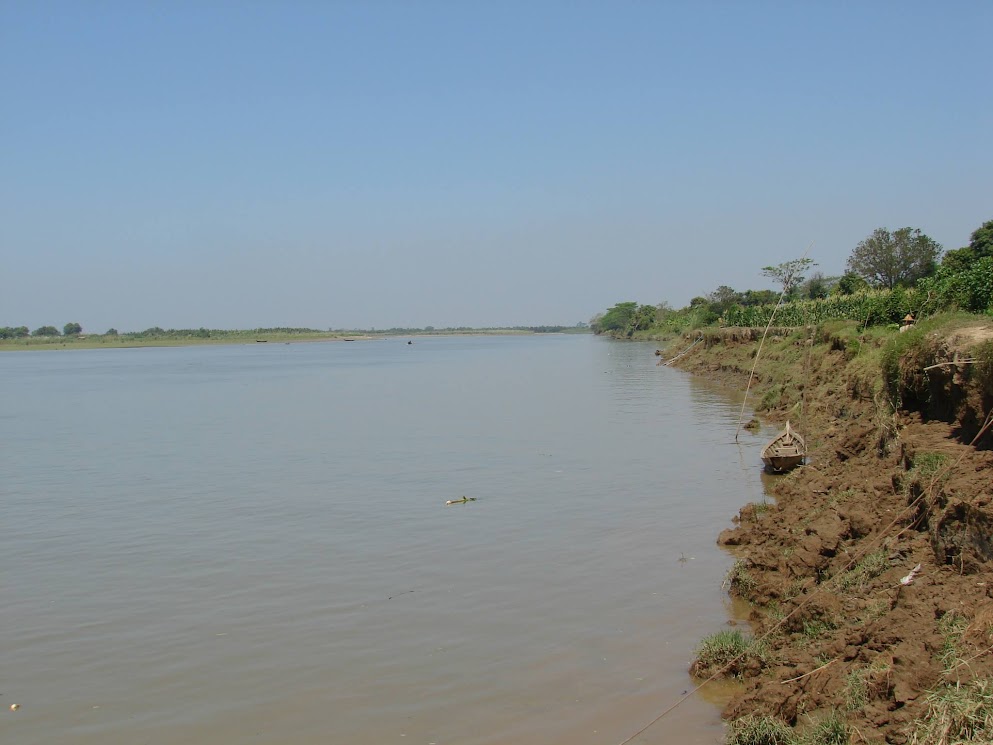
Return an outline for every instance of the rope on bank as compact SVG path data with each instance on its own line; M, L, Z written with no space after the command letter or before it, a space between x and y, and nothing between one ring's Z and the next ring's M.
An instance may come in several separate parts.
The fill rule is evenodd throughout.
M964 359L954 359L951 361L940 363L923 368L923 371L926 372L933 369L951 366L964 365L976 363L977 359L968 358Z
M815 674L825 669L840 659L840 657L837 657L809 672L799 676L779 682L781 684L786 684L797 681Z
M703 341L703 337L702 335L697 339L688 347L674 357L664 362L660 361L656 366L670 366L674 362L686 354L699 343Z
M966 456L967 451L963 451L959 458L944 468L937 470L929 483L928 488L896 515L893 520L872 539L867 544L862 550L856 553L842 569L812 591L803 601L766 631L757 641L760 643L778 631L786 622L827 589L887 538L888 532L903 519L907 512L912 512L926 498L930 496L940 477L957 467ZM694 688L688 691L651 721L618 745L626 745L645 732L709 683L719 678L746 656L749 652L742 652ZM971 448L993 425L993 407L984 419L984 424L969 444ZM913 526L914 520L891 537L897 538ZM781 681L781 683L791 682L807 676L802 675L792 681ZM827 665L807 674L813 674ZM900 584L895 587L899 593Z
M810 366L815 338L816 329L816 325L810 325L810 335L807 344L807 353L804 365L802 388L802 392L800 402L800 430L801 434L806 432L806 410L807 390L810 379ZM805 442L804 454L806 457L806 441Z

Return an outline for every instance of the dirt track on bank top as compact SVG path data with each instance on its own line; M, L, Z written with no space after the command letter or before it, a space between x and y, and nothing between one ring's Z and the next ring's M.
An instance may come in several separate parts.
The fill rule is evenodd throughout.
M993 384L987 365L946 364L919 376L921 368L963 358L980 343L993 338L993 323L980 319L975 325L931 337L900 359L900 401L896 407L874 368L844 340L827 333L800 330L767 340L748 401L772 421L799 420L809 443L809 464L775 480L772 503L743 506L735 525L718 538L740 558L729 578L730 592L750 602L753 636L764 641L764 651L741 660L734 668L745 684L724 711L731 721L749 715L775 716L801 731L832 713L845 719L851 742L902 743L921 737L923 721L937 719L930 693L993 678L993 434L988 428L978 437L993 402ZM753 334L728 329L712 333L674 365L743 390L746 385L758 344ZM692 338L671 344L664 357L686 349Z

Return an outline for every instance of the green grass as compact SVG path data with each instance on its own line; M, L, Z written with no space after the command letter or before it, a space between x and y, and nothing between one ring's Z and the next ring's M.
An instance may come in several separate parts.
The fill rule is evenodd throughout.
M993 743L993 682L988 679L980 679L966 685L957 684L943 686L931 692L924 700L925 714L913 724L908 734L910 745L957 745L961 743Z
M921 479L927 479L931 478L939 472L948 460L947 455L935 452L922 452L914 455L913 462L913 468Z
M863 625L870 623L886 615L890 609L890 605L888 601L880 599L876 599L867 602L861 613L856 618L857 623Z
M866 555L850 570L841 575L839 582L839 588L846 591L864 589L876 577L882 574L890 568L886 551L878 551Z
M890 669L889 665L877 662L870 665L857 667L851 670L846 677L845 696L846 708L850 711L858 711L865 707L872 699L885 692L888 687Z
M819 618L802 621L801 634L807 642L811 642L824 634L837 628L837 624L825 618Z
M766 716L746 716L729 724L725 740L725 745L798 745L797 736L793 729L781 720Z
M908 473L904 486L908 497L923 493L927 493L929 501L934 501L938 496L934 487L947 479L950 473L945 467L949 459L947 455L935 452L922 452L914 455L911 468Z
M772 600L767 604L766 609L768 616L773 622L777 623L786 618L787 612L778 601Z
M869 689L867 675L867 668L858 668L850 671L846 677L845 695L846 707L849 711L857 711L863 708L869 702Z
M805 732L798 744L807 745L848 745L850 737L849 728L844 718L837 711L833 711L828 716L821 719Z
M850 729L843 715L833 710L828 716L822 718L800 733L781 720L773 717L748 715L730 723L725 738L725 745L848 745L850 738Z
M695 668L702 674L711 674L719 670L736 677L740 675L740 668L747 661L754 658L765 660L766 648L754 639L747 636L737 629L725 629L703 639L696 651Z
M729 570L725 578L724 584L733 593L746 598L754 591L757 585L756 581L747 568L746 562L742 560L737 560Z
M832 506L836 506L843 503L847 502L857 496L858 496L858 492L855 489L849 488L844 490L834 493L831 500Z
M804 647L808 646L821 637L830 632L838 628L838 622L832 618L818 617L820 618L810 618L802 621L798 630L800 635L797 641L797 646ZM828 658L823 662L831 662Z
M949 611L938 620L938 630L943 638L942 646L937 655L944 671L948 672L957 665L961 657L960 646L968 620L961 614L955 611Z
M790 582L785 591L783 596L785 600L791 600L803 594L806 588L806 580L803 578L797 577Z

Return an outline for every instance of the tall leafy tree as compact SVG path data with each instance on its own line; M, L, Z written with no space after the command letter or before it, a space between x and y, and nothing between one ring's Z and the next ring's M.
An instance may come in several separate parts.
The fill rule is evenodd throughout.
M993 256L993 220L989 220L984 223L971 234L969 247L974 251L977 257L989 256Z
M726 313L728 309L737 303L739 299L739 293L729 286L721 285L707 297L713 310L720 315Z
M594 329L596 333L600 333L604 331L623 330L627 328L637 310L638 306L637 302L620 302L606 311L603 316L595 321Z
M939 269L943 270L947 273L954 273L968 271L975 261L979 258L974 250L970 246L966 246L961 248L947 251L942 257Z
M60 332L56 327L52 326L42 326L33 331L31 335L36 337L45 336L60 336Z
M744 306L757 306L777 303L778 296L773 290L748 290L739 294L739 298L738 302Z
M871 285L888 289L915 284L917 280L934 274L942 249L941 245L917 229L906 227L892 232L884 228L878 228L855 248L847 263L848 270L861 276Z
M806 271L811 267L816 265L811 258L801 258L792 260L773 266L762 267L762 274L774 281L782 287L784 293L788 296L804 281Z
M65 336L71 336L78 335L82 333L82 328L80 324L75 322L71 322L64 325L63 332Z
M814 300L826 298L830 295L831 291L840 279L837 277L828 277L819 271L812 274L810 278L804 282L800 288L800 293L802 297Z
M856 273L850 272L846 272L839 280L836 286L837 293L841 295L850 295L868 288L868 285L862 277Z
M657 308L652 305L641 305L636 310L632 316L630 322L631 329L636 330L646 330L652 328L657 321Z

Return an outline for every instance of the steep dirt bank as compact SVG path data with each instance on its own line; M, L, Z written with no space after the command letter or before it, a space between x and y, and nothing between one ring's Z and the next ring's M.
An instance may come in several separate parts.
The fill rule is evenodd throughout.
M773 503L743 506L736 524L718 538L740 558L729 576L730 592L749 601L755 646L733 666L745 685L724 711L730 721L771 716L803 731L828 718L843 724L849 743L942 742L928 727L943 726L942 697L949 692L979 690L993 675L993 431L980 432L993 404L993 324L989 320L957 321L904 335L883 331L868 339L852 327L782 331L766 340L748 400L773 422L789 418L804 429L810 452L809 464L775 481ZM727 329L709 333L673 365L744 389L758 346L755 333ZM697 337L672 342L662 355L665 359L687 348ZM973 742L989 742L993 732L980 729ZM717 667L698 666L695 672L707 675ZM993 712L993 687L985 692Z

